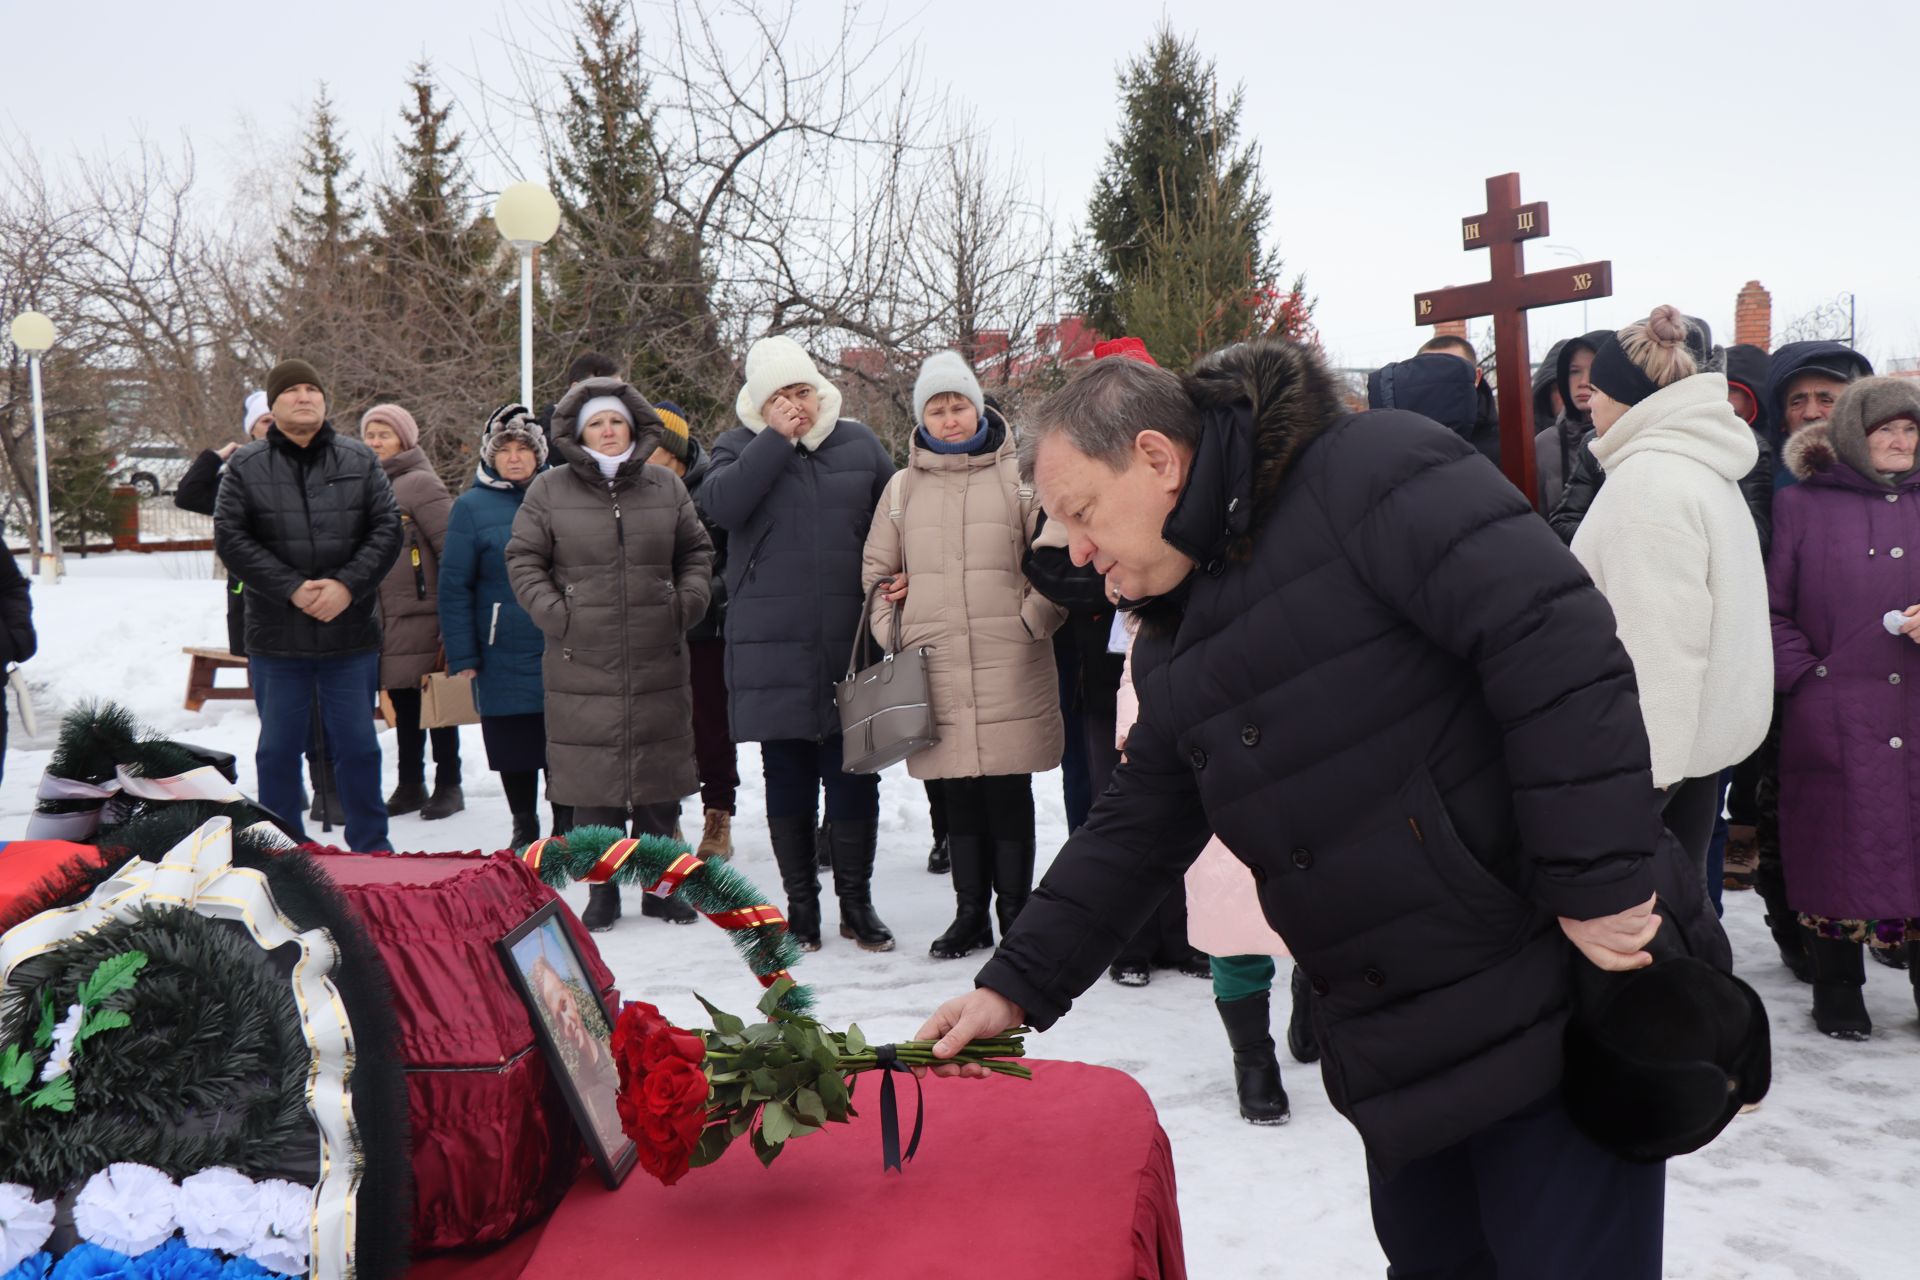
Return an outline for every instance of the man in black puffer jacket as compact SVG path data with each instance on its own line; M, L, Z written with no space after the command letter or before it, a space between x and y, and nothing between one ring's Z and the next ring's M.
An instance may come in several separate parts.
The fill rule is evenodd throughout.
M261 727L256 757L260 801L297 832L301 828L300 768L317 698L327 752L333 764L348 846L357 851L387 850L387 814L380 787L381 753L372 722L382 635L377 588L400 552L400 514L377 458L363 443L337 435L325 417L326 402L318 374L303 360L287 360L272 369L266 390L274 422L265 439L247 445L231 456L217 490L215 548L234 576L246 583L245 640Z
M1560 1095L1573 965L1640 968L1662 923L1711 963L1727 964L1727 945L1673 844L1662 846L1634 674L1606 602L1516 489L1460 437L1408 412L1342 413L1330 376L1307 348L1262 340L1207 357L1185 379L1132 362L1099 361L1040 406L1022 453L1051 518L1063 522L1075 562L1092 564L1142 617L1133 663L1142 711L1111 787L1063 850L971 994L946 1004L922 1030L947 1057L969 1038L1060 1018L1215 833L1251 869L1262 908L1309 977L1328 1094L1366 1139L1376 1225L1395 1274L1595 1275L1645 1280L1659 1276L1664 1169L1622 1161L1575 1130ZM1678 919L1651 916L1656 888Z

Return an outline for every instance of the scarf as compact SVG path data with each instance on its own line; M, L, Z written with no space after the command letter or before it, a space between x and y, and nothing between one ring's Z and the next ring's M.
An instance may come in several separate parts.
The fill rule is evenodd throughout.
M918 444L933 453L944 455L958 455L975 453L985 444L991 432L990 421L982 414L977 431L971 437L955 442L944 442L933 436L923 424L917 428Z
M594 462L605 480L611 484L618 469L633 457L636 445L631 442L628 447L618 455L608 456L590 448L585 449L586 456Z

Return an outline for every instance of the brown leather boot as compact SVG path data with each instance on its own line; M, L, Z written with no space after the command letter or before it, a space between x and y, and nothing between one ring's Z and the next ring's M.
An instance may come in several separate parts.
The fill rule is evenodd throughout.
M733 854L731 838L731 814L722 810L706 809L703 836L695 855L703 861L729 860Z

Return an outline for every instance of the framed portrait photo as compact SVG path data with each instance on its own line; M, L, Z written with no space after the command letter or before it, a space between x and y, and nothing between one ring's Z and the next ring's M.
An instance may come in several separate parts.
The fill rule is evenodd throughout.
M617 1109L618 1076L610 1045L612 1016L591 983L586 966L561 917L558 899L542 907L497 944L511 980L525 1003L546 1058L608 1187L618 1187L636 1162L637 1148L622 1130Z

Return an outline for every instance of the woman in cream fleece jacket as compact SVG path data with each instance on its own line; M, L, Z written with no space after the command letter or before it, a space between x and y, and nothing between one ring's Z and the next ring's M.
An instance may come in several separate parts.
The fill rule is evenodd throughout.
M1771 713L1772 656L1765 570L1755 527L1737 483L1758 459L1754 437L1729 406L1724 375L1700 372L1687 343L1688 323L1667 305L1604 342L1592 365L1594 452L1608 478L1571 548L1615 610L1620 638L1633 661L1666 823L1704 872L1721 770L1747 757L1766 735Z

